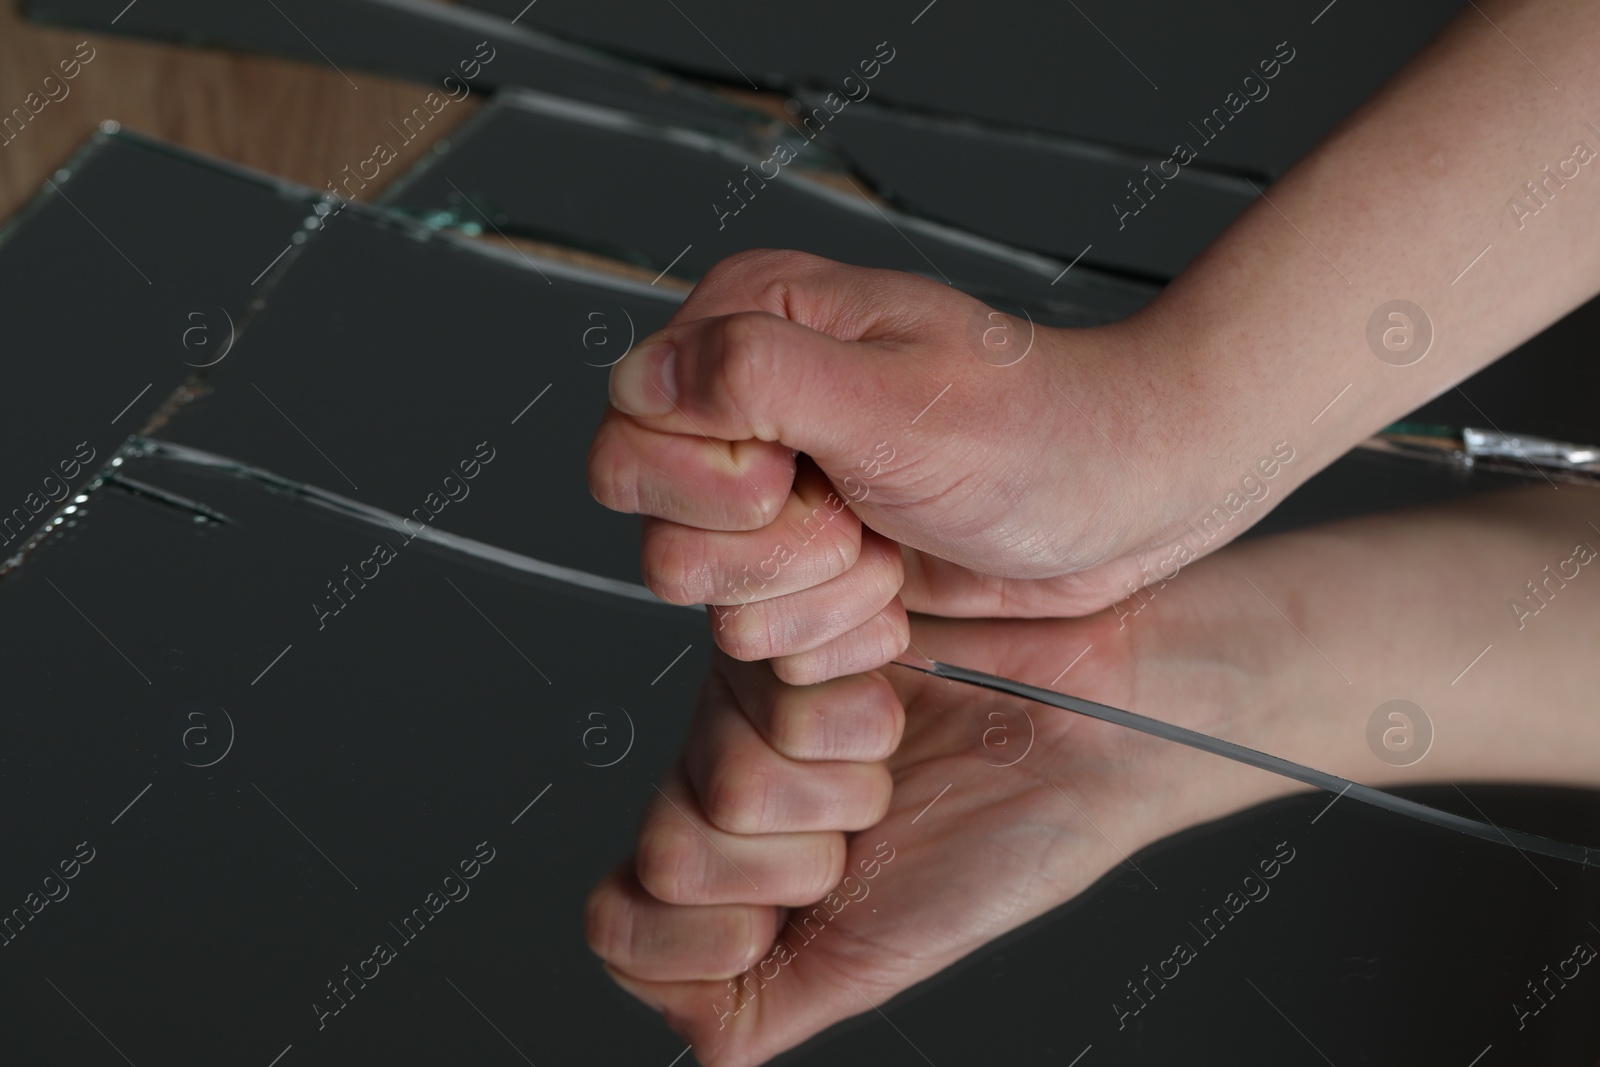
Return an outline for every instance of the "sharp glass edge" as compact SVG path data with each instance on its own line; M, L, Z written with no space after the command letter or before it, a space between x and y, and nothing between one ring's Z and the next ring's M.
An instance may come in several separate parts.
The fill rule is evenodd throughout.
M1539 467L1600 474L1600 447L1556 440L1524 434L1509 434L1498 431L1469 428L1460 431L1467 455L1475 459L1485 458L1516 459Z
M123 454L133 457L154 457L216 471L274 489L351 519L400 532L403 517L308 484L295 481L249 464L185 445L144 437L133 437ZM676 611L701 611L698 607L667 604L644 586L549 562L429 526L422 526L413 537L438 547L585 590L599 592Z
M485 34L502 44L586 69L584 73L625 84L645 97L664 88L705 112L706 120L725 119L728 125L759 126L771 117L719 91L704 79L675 76L652 64L643 63L604 49L575 42L476 8L430 0L358 0L383 27L457 30L473 34ZM36 0L23 4L28 19L43 26L81 27L122 36L194 46L242 49L263 55L296 58L302 54L250 42L247 34L175 25L159 16L142 21L137 11L122 25L105 26L99 18L75 10L69 2L66 13ZM347 63L353 69L381 76L415 81L426 79L415 67ZM496 89L503 84L486 77L485 84ZM322 50L307 39L313 50Z
M23 204L7 219L0 221L0 247L4 246L33 216L43 211L46 204L60 197L59 186L75 177L83 167L95 157L96 153L121 130L120 124L109 120L102 123L74 148L70 156L48 175L48 181L37 186Z
M730 119L738 119L758 129L777 124L772 117L723 94L699 78L688 78L668 72L654 64L641 62L600 47L584 44L477 8L434 0L366 0L378 7L385 7L423 19L456 24L465 29L497 35L543 52L590 66L596 71L634 79L642 90L654 85L665 85L669 92L680 94L708 108L724 110ZM513 84L491 82L496 91L518 87Z
M1165 152L1147 147L1131 146L1100 140L1084 135L1073 135L940 112L892 101L887 104L857 103L858 113L867 114L869 121L896 122L908 128L927 130L949 137L968 139L986 138L1009 143L1019 148L1096 164L1126 165L1133 168L1165 159ZM1270 183L1271 177L1265 173L1209 163L1196 159L1184 168L1185 179L1193 177L1197 183L1226 192L1254 198L1257 194L1250 184L1252 180L1263 186ZM808 106L817 106L826 95L823 90L807 85L795 91L795 97Z
M1273 755L1135 713L963 667L930 660L927 667L896 660L896 664L934 676L1027 699L1131 729L1223 757L1395 813L1493 843L1589 867L1600 867L1600 850L1500 828L1412 801Z
M233 524L232 519L202 503L136 479L115 473L105 475L101 480L102 485L119 489L134 496L149 500L191 515L196 522L212 522L220 524Z
M294 203L303 203L317 225L304 222L289 235L294 250L257 283L251 306L264 299L300 253L334 216L347 212L376 227L395 230L421 242L499 262L523 271L673 305L681 303L684 294L654 286L624 275L523 250L504 247L431 226L380 202L372 203L345 199L334 193L307 186L247 166L189 150L109 121L97 131L70 164L74 170L101 144L120 143L263 187ZM337 203L342 206L326 217L319 214L316 208ZM42 202L53 195L43 188L34 198ZM9 228L9 224L0 230L1 240Z
M1600 485L1600 446L1560 441L1529 434L1510 434L1499 431L1399 423L1360 443L1357 448L1448 464L1464 470L1476 469L1527 476L1532 472L1553 480L1589 485Z
M480 111L447 137L455 145L491 129L496 116L517 112L533 114L551 120L611 130L620 135L655 140L744 165L757 165L763 158L753 146L707 131L687 128L664 119L628 112L610 105L567 98L546 91L518 87L501 90ZM797 170L787 166L779 173L788 179L790 188L849 216L872 222L881 216L897 229L953 245L975 256L1004 265L1042 281L1060 279L1064 262L934 220L907 214L896 206L856 197L816 178L828 168L803 165ZM1125 314L1152 298L1157 287L1085 266L1073 273L1071 289L1116 295L1129 305L1114 314ZM378 204L389 208L423 175L449 158L435 153L426 156L379 198ZM1095 321L1113 317L1103 313Z
M85 166L103 157L112 146L130 148L252 185L292 203L303 204L315 226L304 221L290 231L288 253L253 283L235 322L235 339L242 337L290 267L323 230L326 220L315 209L339 199L343 210L379 229L393 229L438 248L491 260L520 271L676 306L684 294L595 268L511 249L429 227L390 208L344 199L253 168L186 149L107 120L99 125L52 175L52 183L62 186L77 177ZM561 582L638 601L665 605L644 587L541 561L434 530L434 543ZM184 393L209 377L204 370L192 374L161 401L139 432L130 437L111 459L150 454L140 450L154 441L142 436L183 406ZM8 555L0 556L0 580L14 570L65 521L65 502L30 531L25 541ZM12 217L0 224L0 253L21 228L64 194L49 184L42 185ZM68 495L93 495L113 470L111 460ZM295 484L260 470L261 480L287 489ZM256 471L228 459L216 466ZM372 508L372 514L356 516L371 521L387 514Z

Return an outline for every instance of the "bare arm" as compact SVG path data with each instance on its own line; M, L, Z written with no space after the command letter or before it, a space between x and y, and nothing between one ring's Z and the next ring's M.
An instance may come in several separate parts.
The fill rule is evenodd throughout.
M733 257L709 273L671 324L614 368L610 411L591 454L590 482L602 503L647 514L645 579L671 600L732 605L714 628L722 648L739 659L773 658L782 678L809 681L877 666L904 647L904 608L948 616L1047 616L1093 612L1233 539L1294 488L1363 437L1459 381L1600 289L1600 19L1580 0L1482 0L1269 191L1149 307L1126 322L1090 330L1042 330L1029 357L1000 367L972 347L990 309L943 285L907 275L847 267L790 252ZM1391 299L1419 304L1435 332L1427 354L1368 347L1368 320ZM786 530L829 498L840 501L834 536L800 543ZM1414 319L1379 319L1377 334L1402 347ZM805 454L821 477L796 479L794 449ZM882 538L904 547L904 570L883 550ZM1193 533L1210 515L1218 519L1202 540Z
M1016 702L898 668L798 688L779 683L768 666L717 657L679 766L643 821L635 859L620 866L590 896L588 938L630 992L661 1008L706 1065L748 1067L902 990L1086 889L1128 853L1177 831L1301 788L1286 779L1110 725L1036 708L1026 755L994 739L1024 736ZM1578 544L1600 546L1600 492L1540 487L1440 508L1373 517L1231 546L1156 589L1139 613L1058 620L913 620L913 642L928 655L1140 711L1374 784L1503 780L1600 786L1600 722L1592 698L1600 682L1600 557ZM1383 759L1366 734L1372 711L1396 697L1414 702L1434 727L1432 750L1408 767ZM844 907L826 937L800 947L785 908L866 891L863 872L874 872L872 908ZM1533 579L1546 593L1538 614L1527 618L1507 606Z
M1582 0L1482 0L1468 6L1435 42L1270 189L1141 316L1170 365L1162 373L1195 383L1210 410L1196 413L1231 454L1225 473L1247 466L1266 441L1293 440L1308 459L1288 472L1297 483L1374 431L1469 376L1600 291L1600 16ZM1392 346L1386 363L1368 345L1368 324L1375 310L1391 300L1411 301L1431 320L1432 348L1412 366L1420 348L1407 349L1406 320L1383 318ZM1229 426L1251 427L1248 442L1226 432ZM1416 320L1414 345L1428 326Z

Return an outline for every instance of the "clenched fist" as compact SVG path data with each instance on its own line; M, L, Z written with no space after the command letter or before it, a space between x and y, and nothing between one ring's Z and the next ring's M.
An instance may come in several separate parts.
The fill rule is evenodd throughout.
M1176 347L1150 337L1137 320L1094 330L1051 329L1008 318L960 292L914 275L846 266L799 253L762 251L733 256L710 272L667 326L622 360L611 373L611 404L590 453L592 493L607 507L646 515L642 569L648 586L669 602L711 604L720 647L741 660L771 659L779 678L800 684L880 666L907 647L906 608L951 616L1084 614L1122 599L1147 580L1149 554L1176 540L1210 491L1190 470L1194 444L1213 432L1195 411ZM996 358L996 330L1017 354Z

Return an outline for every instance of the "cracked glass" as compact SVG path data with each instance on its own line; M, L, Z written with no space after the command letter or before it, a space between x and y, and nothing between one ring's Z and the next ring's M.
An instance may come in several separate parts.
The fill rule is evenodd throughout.
M547 3L498 15L401 0L287 7L272 16L140 0L112 28L430 77L434 58L493 37L495 98L371 207L109 125L91 138L0 233L8 363L0 629L12 698L0 745L9 900L0 910L14 1046L28 1063L173 1062L1031 1063L1593 1063L1600 1050L1587 982L1598 944L1591 681L1596 448L1594 303L1575 285L1560 321L1429 401L1422 389L1331 457L1315 435L1405 376L1474 332L1396 292L1351 319L1340 294L1368 281L1327 231L1279 227L1325 282L1338 379L1281 441L1274 422L1198 371L1184 381L1247 428L1223 484L1102 611L913 612L892 658L869 681L894 699L893 748L881 761L817 755L883 741L849 731L863 690L776 684L748 642L856 610L834 604L746 626L792 554L858 512L895 529L888 464L960 436L987 383L1095 360L1093 328L1013 358L1017 327L1121 323L1181 268L1274 177L1414 50L1442 13L1409 11L1357 69L1331 73L1360 24L1338 9L1259 17L1285 33L1331 32L1295 66L1320 92L1266 105L1121 242L1102 179L1137 175L1167 117L1158 100L1070 91L1082 79L1133 76L1103 34L1137 40L1186 106L1215 98L1207 79L1256 46L1243 32L1175 58L1203 16L1179 12L1143 37L1106 11L1100 36L1033 29L1025 42L1069 39L1051 89L951 63L978 38L942 6L894 14L899 46L875 92L736 210L721 189L825 103L829 71L876 15L776 35L694 8L770 96L739 96L684 10L604 16ZM727 254L767 244L915 273L986 299L951 351L891 338L896 371L817 406L802 375L764 413L783 428L870 410L872 451L810 513L718 522L777 543L708 614L692 548L648 554L678 532L629 512L675 506L659 482L629 500L590 479L629 473L605 447L648 339L699 298L689 288ZM1197 427L1092 401L1052 379L1060 432L1107 442L1118 477L1094 514L1109 517L1205 442ZM778 465L816 483L829 440L798 451L713 440L696 426L634 459L698 448L730 513ZM1476 282L1577 199L1548 178L1511 237L1465 250L1423 305ZM997 470L1030 447L1027 387L987 409ZM777 824L828 878L794 889L759 846ZM886 550L865 533L839 557L887 551L916 580L934 566L913 532ZM1110 376L1149 399L1160 381L1138 351L1115 348ZM52 24L104 23L101 8L35 0L29 11ZM982 529L1027 511L1031 489L1000 481ZM870 817L848 808L867 774L893 787ZM1284 389L1326 368L1267 359ZM677 417L731 418L678 393ZM1018 30L999 9L985 42Z

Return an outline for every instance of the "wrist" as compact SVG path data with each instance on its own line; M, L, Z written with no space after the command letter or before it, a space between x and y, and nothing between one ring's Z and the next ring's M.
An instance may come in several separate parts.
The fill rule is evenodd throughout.
M1304 715L1303 695L1291 692L1296 669L1303 655L1294 632L1225 559L1204 562L1176 580L1153 588L1166 602L1130 628L1133 696L1130 710L1264 752L1302 760L1314 742L1315 716ZM1146 838L1156 839L1305 788L1281 776L1171 742L1155 741L1141 777L1161 802L1153 806Z
M1118 409L1135 413L1136 423L1120 447L1148 478L1130 477L1129 481L1156 481L1161 497L1149 512L1162 520L1142 549L1176 547L1179 541L1188 541L1195 559L1234 538L1334 457L1320 424L1312 426L1310 414L1298 419L1293 386L1284 381L1284 360L1263 361L1257 349L1231 336L1220 323L1197 320L1159 299L1136 316L1094 331L1102 362L1118 380Z
M1176 283L1139 312L1107 328L1128 362L1154 389L1147 426L1152 445L1177 460L1173 473L1191 486L1189 518L1207 513L1232 493L1248 501L1246 528L1307 479L1371 433L1366 366L1348 359L1348 345L1327 340L1333 333L1296 329L1291 322L1260 321L1231 312L1226 294L1192 292Z

